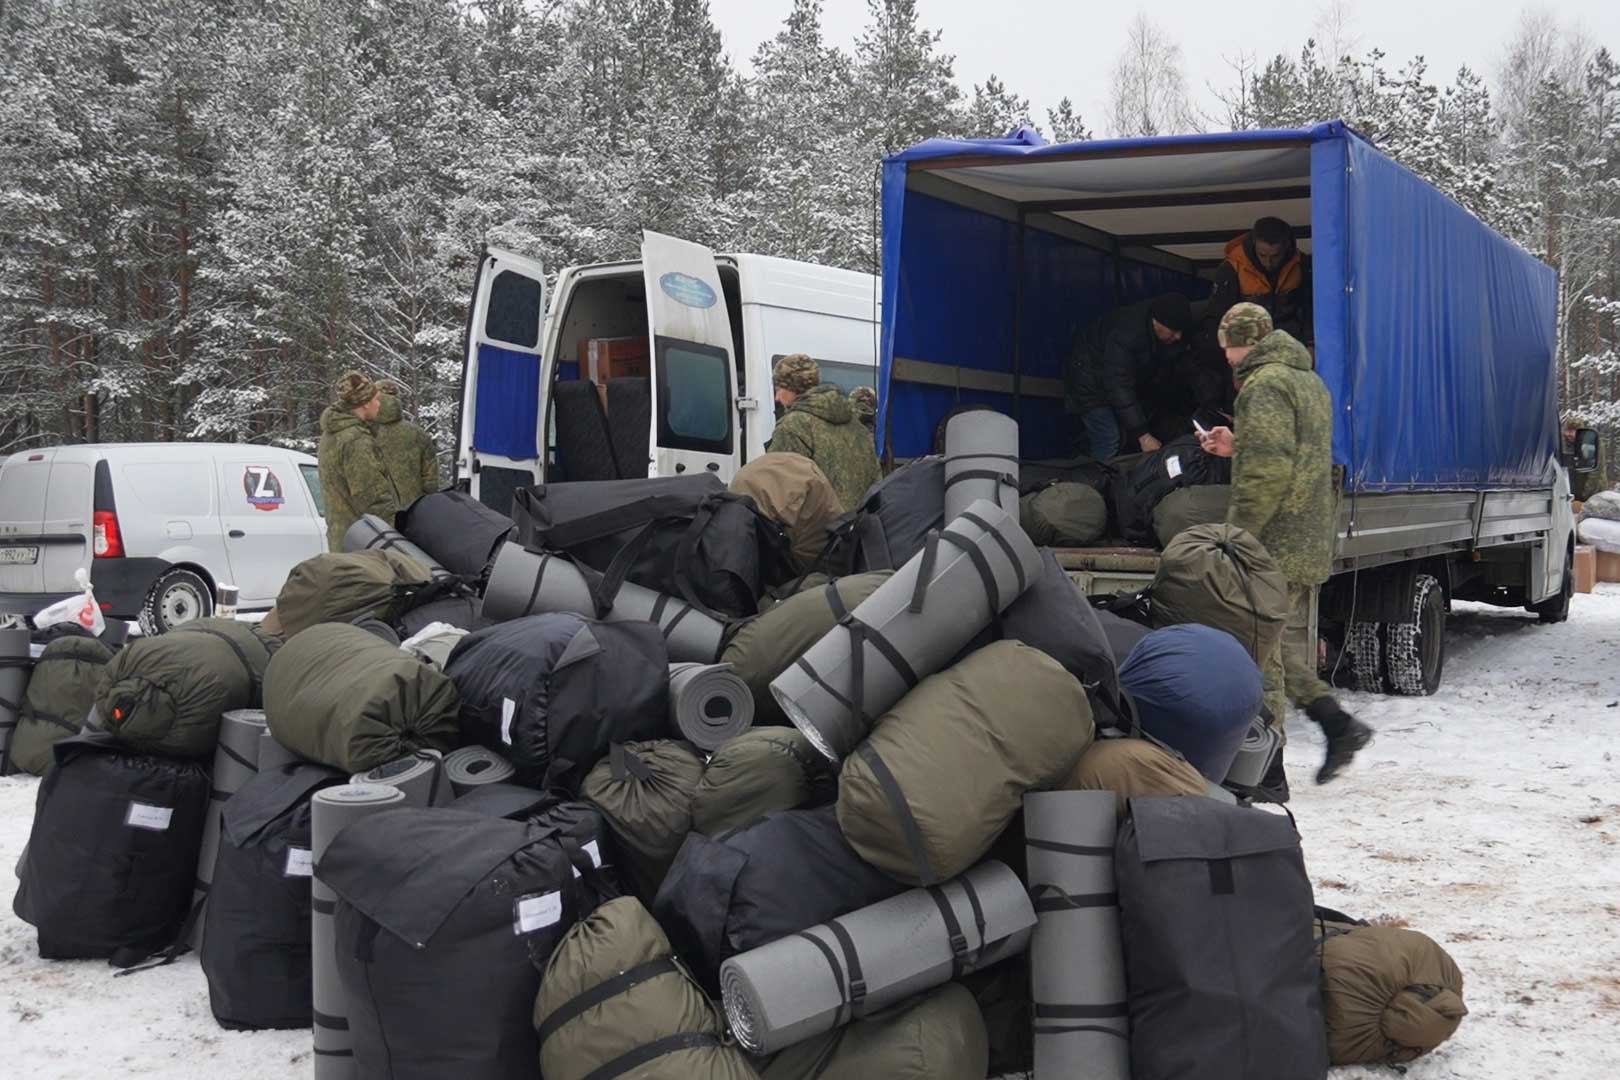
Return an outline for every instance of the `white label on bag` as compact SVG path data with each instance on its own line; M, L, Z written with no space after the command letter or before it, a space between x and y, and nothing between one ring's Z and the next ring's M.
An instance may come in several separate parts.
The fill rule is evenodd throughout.
M313 873L313 864L312 851L306 848L296 847L288 847L284 876L290 876L311 877Z
M126 817L126 825L153 831L165 831L169 828L173 814L173 809L139 802L131 801Z
M1172 478L1176 478L1181 476L1183 471L1179 456L1171 456L1167 458L1165 463L1168 475Z
M561 920L562 905L560 892L553 891L548 893L521 897L514 904L514 934L522 936L556 924Z
M502 707L501 740L508 746L512 745L511 727L515 715L516 703L512 698L502 698Z
M581 850L590 857L593 866L600 868L602 863L598 842L592 841L583 846ZM576 878L582 876L577 868L573 868L573 874Z

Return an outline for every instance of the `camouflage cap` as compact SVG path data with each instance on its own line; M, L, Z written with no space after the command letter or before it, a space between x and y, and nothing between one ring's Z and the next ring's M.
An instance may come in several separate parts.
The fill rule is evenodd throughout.
M859 386L850 391L848 396L851 407L861 421L870 426L874 424L877 404L877 396L875 390L869 386Z
M1254 346L1275 329L1270 315L1262 306L1243 301L1231 307L1222 318L1218 327L1218 342L1222 348Z
M773 371L773 383L775 387L799 393L806 392L821 383L818 361L805 354L791 354L777 361Z
M377 392L387 396L396 397L400 396L400 386L394 379L386 378L375 383Z
M375 383L363 373L355 370L351 370L344 373L337 381L334 392L336 400L340 407L346 410L352 410L368 404L378 393Z

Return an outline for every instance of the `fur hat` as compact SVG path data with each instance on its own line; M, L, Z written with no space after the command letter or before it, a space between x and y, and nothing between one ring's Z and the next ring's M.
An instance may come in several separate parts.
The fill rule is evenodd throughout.
M784 357L776 363L773 372L773 383L776 388L802 393L807 391L821 383L818 361L805 354L793 354Z
M338 380L335 386L335 395L338 406L345 410L353 410L368 404L378 393L378 388L371 378L356 370L351 370L344 373Z

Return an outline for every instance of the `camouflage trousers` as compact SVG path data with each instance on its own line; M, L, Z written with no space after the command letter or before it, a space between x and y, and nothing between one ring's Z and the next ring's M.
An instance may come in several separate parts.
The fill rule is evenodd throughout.
M1315 613L1318 591L1317 587L1290 583L1288 587L1290 606L1288 617L1278 643L1262 669L1265 703L1272 715L1275 727L1282 734L1290 703L1302 708L1331 695L1331 688L1319 677Z

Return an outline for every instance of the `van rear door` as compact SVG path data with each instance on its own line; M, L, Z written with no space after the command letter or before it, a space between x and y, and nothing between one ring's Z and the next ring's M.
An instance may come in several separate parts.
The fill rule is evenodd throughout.
M653 367L652 444L655 448L652 475L669 476L696 470L713 471L728 484L737 470L737 412L735 386L736 371L731 323L713 252L704 246L646 231L641 249Z
M56 450L19 452L9 457L0 470L0 594L38 594L44 592L44 563L46 502L51 462Z
M495 249L487 249L476 275L467 331L460 416L456 480L468 482L470 493L501 513L510 513L513 491L541 480L542 419L541 347L545 300L544 270L538 261Z

